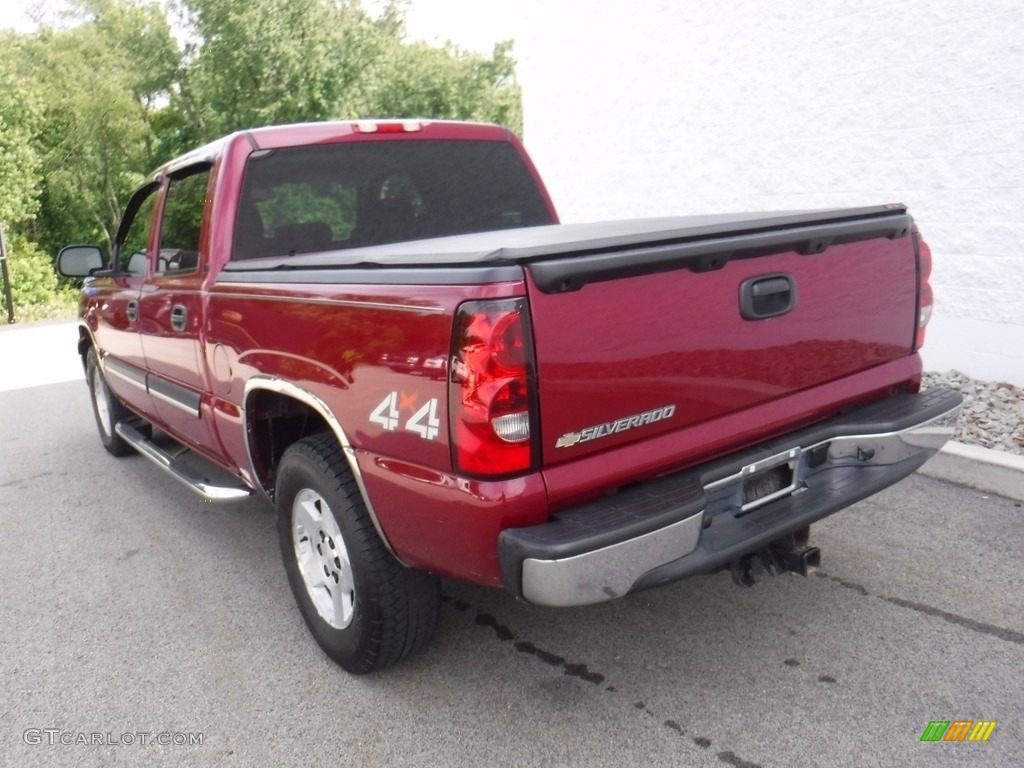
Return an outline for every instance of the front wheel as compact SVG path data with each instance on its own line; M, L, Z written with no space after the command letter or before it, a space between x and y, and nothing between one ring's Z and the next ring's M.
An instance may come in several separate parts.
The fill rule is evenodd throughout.
M316 641L328 656L352 674L365 674L391 665L423 649L435 634L440 610L440 583L437 577L403 566L389 552L378 535L338 443L330 433L303 439L286 449L279 464L275 486L279 539L286 573L300 611Z
M124 456L132 452L131 446L115 432L115 427L118 422L133 416L109 388L98 362L97 352L91 347L86 354L86 378L90 393L94 415L102 444L109 453L117 457Z

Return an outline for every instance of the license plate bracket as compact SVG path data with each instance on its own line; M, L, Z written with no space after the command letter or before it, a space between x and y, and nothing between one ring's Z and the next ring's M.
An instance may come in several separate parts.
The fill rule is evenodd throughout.
M748 465L741 470L742 482L742 503L739 514L744 514L780 498L790 495L800 486L797 468L799 464L801 453L800 449L794 449L754 464Z

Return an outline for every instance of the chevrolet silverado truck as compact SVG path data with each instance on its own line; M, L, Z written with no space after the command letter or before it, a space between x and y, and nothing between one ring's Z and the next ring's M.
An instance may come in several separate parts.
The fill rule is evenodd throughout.
M276 505L281 554L298 609L321 648L350 673L366 673L399 661L427 645L438 623L441 576L500 587L541 606L576 606L604 601L695 575L727 570L743 585L780 572L808 573L821 556L808 542L809 525L914 473L951 435L962 397L949 390L920 391L920 350L932 305L929 250L903 205L775 213L716 215L561 225L537 172L516 136L499 126L439 121L380 120L279 126L237 132L165 164L131 198L109 254L94 246L68 246L57 257L62 275L83 277L78 347L102 444L114 457L137 451L210 501L262 495Z

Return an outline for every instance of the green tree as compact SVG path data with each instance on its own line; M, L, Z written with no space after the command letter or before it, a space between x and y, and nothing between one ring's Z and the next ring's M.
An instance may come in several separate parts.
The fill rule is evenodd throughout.
M173 105L181 118L176 126L192 144L205 141L235 130L270 124L329 119L339 115L340 108L366 70L372 68L383 52L402 33L398 6L392 2L376 20L366 13L357 2L336 3L329 0L251 0L243 4L230 0L184 0L185 20L194 42L188 45L185 54L186 67Z
M38 196L41 179L41 160L35 143L43 125L42 100L33 81L20 76L17 71L18 39L13 33L0 33L0 223L15 228L30 221L38 211Z
M491 57L447 46L441 49L422 43L404 43L403 2L392 0L374 18L356 0L340 3L329 0L251 0L244 4L229 0L184 0L187 23L195 41L188 46L181 87L172 103L181 119L167 127L191 146L235 130L276 123L378 116L487 120L521 128L520 91L514 79L514 62L510 42L499 44Z
M404 0L389 0L372 15L356 0L176 0L186 45L176 43L166 12L156 0L69 0L69 23L28 34L0 33L0 221L5 223L11 250L27 254L18 268L22 302L37 302L58 287L40 254L54 254L64 244L87 242L110 243L129 195L162 162L234 130L281 123L357 117L412 117L481 120L521 128L521 106L511 42L498 44L490 56L446 46L441 48L404 41Z
M48 315L68 310L73 304L59 286L51 261L35 244L26 239L23 233L32 227L39 210L39 192L41 184L42 164L36 141L43 128L42 100L35 83L18 73L19 39L11 33L0 33L0 226L4 231L7 260L7 274L10 281L15 316L19 318ZM5 305L6 297L0 292L0 306ZM6 305L1 316L6 317Z
M449 44L441 49L421 42L405 44L393 41L374 69L366 73L365 81L360 84L361 100L350 107L357 116L400 116L471 120L498 123L520 134L522 127L521 92L515 77L515 64L511 40L498 43L490 57Z
M52 252L67 242L111 242L127 198L155 163L153 125L161 100L166 101L177 71L178 53L165 16L157 4L136 5L118 0L83 0L79 7L84 22L65 30L46 29L23 41L23 66L44 95L44 126L39 142L43 174L38 222L35 233L41 246Z
M17 232L6 237L9 272L15 317L20 321L45 318L70 313L76 304L75 292L69 286L63 286L53 268L53 260L36 245Z

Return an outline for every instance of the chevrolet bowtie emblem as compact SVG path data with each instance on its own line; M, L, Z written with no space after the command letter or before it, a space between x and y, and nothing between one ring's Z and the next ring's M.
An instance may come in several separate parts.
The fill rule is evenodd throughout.
M570 432L558 438L555 445L556 448L571 447L580 441L581 437L581 432Z

